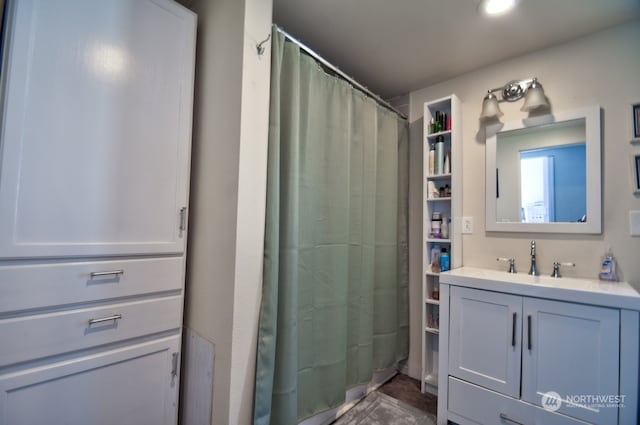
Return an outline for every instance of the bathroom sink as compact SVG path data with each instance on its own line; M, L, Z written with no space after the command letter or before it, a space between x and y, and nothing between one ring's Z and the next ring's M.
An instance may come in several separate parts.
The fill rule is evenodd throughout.
M460 268L441 273L440 282L446 284L498 291L510 290L515 291L523 295L585 303L606 305L618 308L640 309L640 294L626 282L609 282L592 279L574 278L570 277L554 278L547 276L532 276L525 273L510 273L503 271L465 266Z

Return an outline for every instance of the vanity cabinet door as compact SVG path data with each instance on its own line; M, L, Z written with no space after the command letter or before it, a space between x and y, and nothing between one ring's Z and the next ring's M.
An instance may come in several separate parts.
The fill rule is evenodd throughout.
M175 336L71 359L66 358L46 365L38 364L24 370L0 374L0 425L64 424L69 425L171 425L176 424L179 382L179 362L177 356L180 349L180 336Z
M13 0L8 2L2 74L2 124L0 138L0 258L60 257L176 253L184 252L184 222L188 194L195 31L195 15L170 0L117 0L89 2L82 0Z
M450 336L449 359L450 375L519 399L520 383L521 351L522 297L511 295L453 286L451 290L450 305Z
M618 375L619 367L620 325L619 310L554 301L526 298L523 305L522 392L522 400L541 406L543 394L551 391L558 393L565 401L568 397L581 396L617 396L619 379ZM568 406L566 402L562 402L559 412L580 419L599 424L612 424L617 423L618 408L604 405L590 407Z

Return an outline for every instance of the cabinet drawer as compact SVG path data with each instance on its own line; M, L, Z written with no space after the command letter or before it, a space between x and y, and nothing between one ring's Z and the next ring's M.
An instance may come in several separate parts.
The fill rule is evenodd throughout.
M581 421L548 411L541 408L455 378L449 377L448 419L463 425L471 424L488 425L513 425L519 423L525 425L569 425L588 424ZM501 414L510 419L501 419Z
M183 257L149 259L39 264L0 266L0 314L10 312L60 305L89 302L99 300L138 295L146 293L181 290L183 283ZM113 274L101 274L99 273L117 272Z
M116 304L91 308L79 309L0 320L0 334L6 343L0 344L0 367L12 364L63 353L179 328L182 323L183 296L174 296L156 299ZM120 316L111 320L99 320ZM98 319L97 323L89 323Z

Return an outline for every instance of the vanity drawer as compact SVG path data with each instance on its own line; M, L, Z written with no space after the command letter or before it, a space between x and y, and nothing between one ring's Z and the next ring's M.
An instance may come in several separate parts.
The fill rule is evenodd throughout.
M16 363L92 347L156 333L181 328L182 316L183 296L173 296L133 302L122 303L90 308L69 310L0 320L0 334L3 342L0 346L0 367Z
M449 376L448 419L461 425L475 424L482 425L504 425L508 424L539 425L583 425L588 423L559 414L545 410L527 403ZM500 418L502 413L506 418Z
M81 262L67 262L0 266L0 314L8 312L87 302L159 292L181 290L183 282L183 257L169 257L165 258L139 259Z

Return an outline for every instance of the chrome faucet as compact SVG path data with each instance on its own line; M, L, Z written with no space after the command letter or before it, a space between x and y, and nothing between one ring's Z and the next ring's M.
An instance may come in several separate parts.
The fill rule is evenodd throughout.
M531 252L530 250L531 257L531 265L528 274L531 275L537 276L539 274L537 269L536 258L536 244L535 240L531 240Z
M498 256L497 261L502 262L508 262L509 264L508 273L516 273L515 263L515 259L513 258L509 258L499 257Z
M560 272L560 266L566 266L575 267L575 263L567 262L554 262L553 265L553 271L551 275L551 277L558 278L562 277L561 273Z

